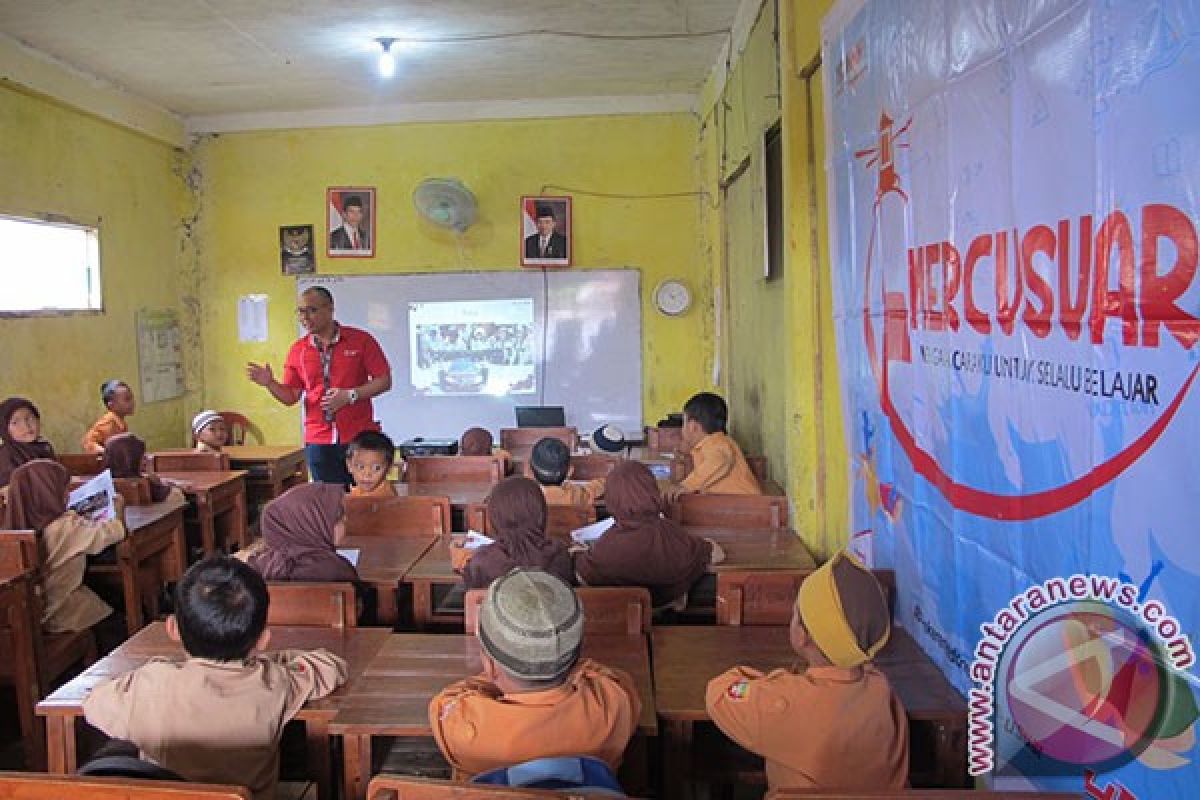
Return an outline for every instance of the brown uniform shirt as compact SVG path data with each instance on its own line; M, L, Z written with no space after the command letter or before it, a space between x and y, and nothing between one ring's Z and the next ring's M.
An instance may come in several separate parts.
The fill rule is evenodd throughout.
M125 537L125 527L118 518L103 522L93 522L70 510L46 526L41 534L46 556L43 564L42 585L44 594L43 625L48 632L81 631L101 621L112 613L112 609L90 589L83 585L87 555L96 555Z
M801 673L780 669L766 675L746 667L734 668L712 680L707 687L706 706L711 719L729 738L765 759L769 788L871 789L904 788L907 779L909 755L908 726L905 712L885 676L869 663L860 668L811 667Z
M256 800L274 799L279 769L279 740L284 725L309 701L329 694L347 679L346 662L325 650L309 652L287 651L252 656L244 661L224 662L190 658L184 661L152 660L140 668L97 685L83 702L86 720L109 736L130 741L138 747L144 757L194 782L248 786Z
M104 445L111 437L128 432L129 428L123 419L113 412L108 411L96 421L93 425L83 436L81 442L83 451L87 453L104 453Z
M351 488L349 494L354 497L375 497L379 498L396 497L397 493L393 484L390 480L384 479L373 490L369 491L363 489L356 485Z
M541 487L548 505L567 505L588 508L594 505L597 499L603 496L605 483L601 478L587 481L568 481L559 486L545 485Z
M707 435L693 447L690 454L693 462L693 470L680 484L686 489L693 492L724 494L761 495L762 490L737 443L724 432L716 432Z
M635 683L627 673L586 659L579 662L562 685L546 690L505 695L481 676L450 685L430 701L429 716L434 735L444 755L454 767L472 775L495 768L511 766L535 758L565 756L594 756L617 770L626 746L637 727L641 706Z

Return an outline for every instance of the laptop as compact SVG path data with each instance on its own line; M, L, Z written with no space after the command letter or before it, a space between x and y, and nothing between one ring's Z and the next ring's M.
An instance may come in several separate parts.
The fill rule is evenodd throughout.
M515 411L518 428L555 427L562 427L566 426L564 408L560 406L516 406Z

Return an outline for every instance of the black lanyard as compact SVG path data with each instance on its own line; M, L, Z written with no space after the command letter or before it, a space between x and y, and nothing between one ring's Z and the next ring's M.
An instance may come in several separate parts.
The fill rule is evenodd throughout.
M314 333L312 340L314 346L318 353L322 372L322 394L332 388L330 384L331 376L331 367L335 345L340 341L340 326L335 332L327 347L323 347L318 337ZM324 416L327 421L333 421L333 414L326 412Z

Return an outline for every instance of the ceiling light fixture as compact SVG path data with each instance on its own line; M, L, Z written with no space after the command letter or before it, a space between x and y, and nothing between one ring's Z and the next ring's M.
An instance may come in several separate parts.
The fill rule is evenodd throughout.
M396 42L395 38L382 37L374 39L381 51L379 56L378 67L381 76L385 78L389 78L393 76L395 71L395 58L391 50L392 45Z

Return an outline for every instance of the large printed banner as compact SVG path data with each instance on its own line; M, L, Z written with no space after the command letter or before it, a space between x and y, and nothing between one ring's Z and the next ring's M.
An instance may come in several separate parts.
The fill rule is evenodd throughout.
M1199 797L1194 639L1200 632L1200 282L1197 270L1200 212L1200 0L844 0L825 19L823 40L834 301L852 472L852 548L868 561L897 570L899 622L915 635L970 702L969 770L1002 784L1065 789L1108 800Z

